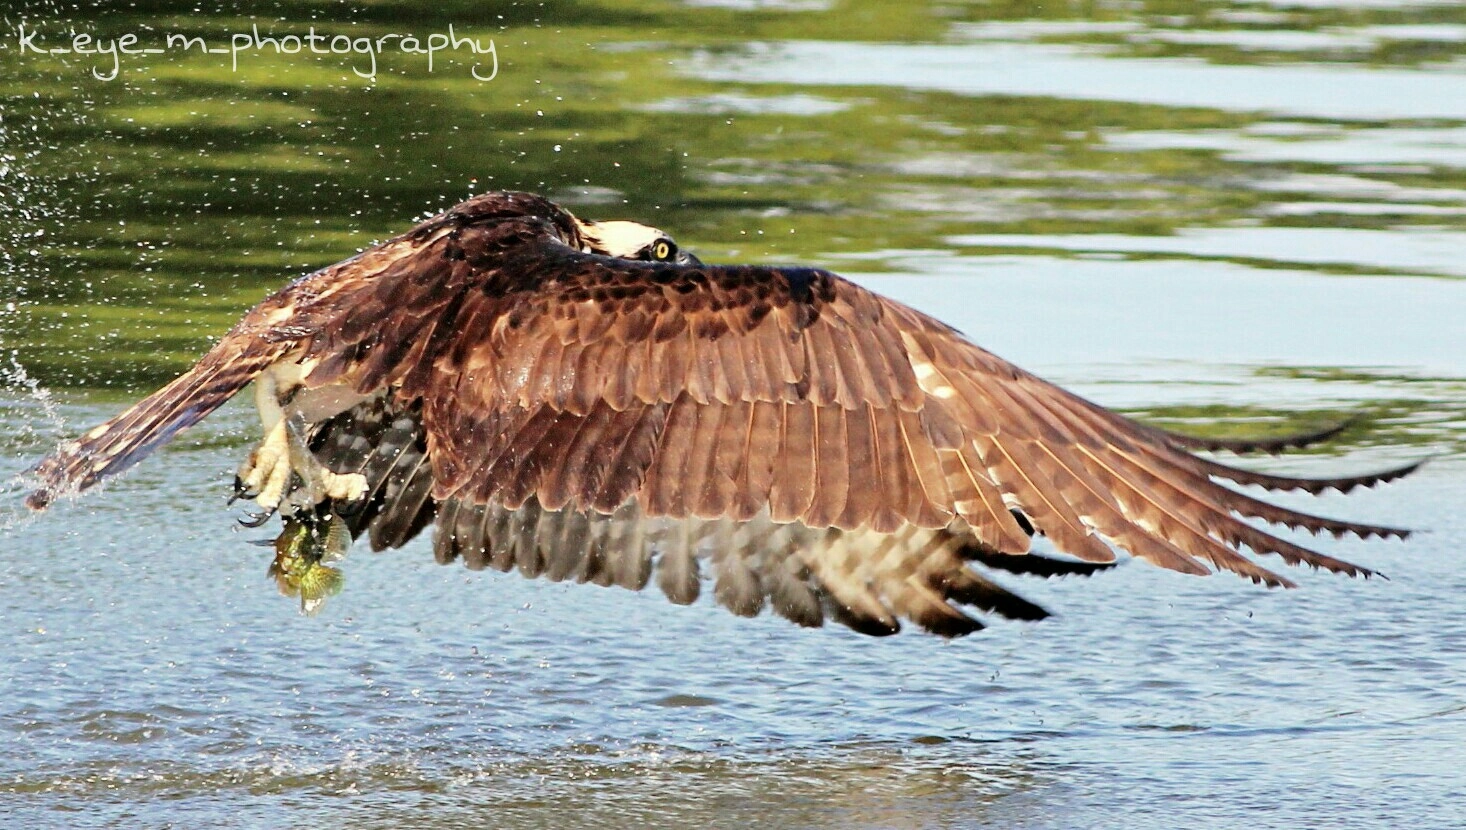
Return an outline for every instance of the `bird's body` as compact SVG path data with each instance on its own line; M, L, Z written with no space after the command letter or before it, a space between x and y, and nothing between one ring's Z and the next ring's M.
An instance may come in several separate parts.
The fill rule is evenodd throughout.
M1160 566L1194 574L1226 569L1274 586L1289 583L1237 551L1239 547L1353 575L1369 572L1283 540L1242 521L1239 516L1338 534L1403 535L1403 531L1313 517L1242 495L1213 479L1317 491L1386 481L1413 468L1344 479L1292 479L1239 470L1190 454L1200 442L1137 424L1022 371L919 312L817 269L702 265L655 230L629 223L586 223L536 195L486 193L338 265L307 275L255 307L189 374L41 462L34 508L124 469L254 381L267 436L240 473L262 507L296 516L333 508L377 549L399 546L433 523L439 560L637 589L653 581L672 601L691 602L709 577L715 598L737 614L768 608L806 626L832 618L866 633L892 633L903 617L944 636L980 629L965 604L1019 618L1041 618L1043 610L1006 591L973 566L1041 574L1088 573L1114 561L1110 542ZM1035 529L1070 559L1029 552Z

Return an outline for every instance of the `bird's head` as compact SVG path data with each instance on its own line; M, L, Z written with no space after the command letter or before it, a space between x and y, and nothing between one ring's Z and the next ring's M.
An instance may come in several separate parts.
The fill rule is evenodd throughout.
M702 265L696 256L682 250L668 234L660 230L633 221L585 221L540 195L520 192L491 192L472 197L419 226L413 233L428 234L446 225L496 226L506 239L515 238L529 230L528 237L533 238L546 231L583 252L636 261L660 262L684 265Z
M702 265L701 261L690 253L683 251L669 235L658 229L634 222L620 220L595 222L576 219L585 252L626 259L654 262L664 262L687 265Z

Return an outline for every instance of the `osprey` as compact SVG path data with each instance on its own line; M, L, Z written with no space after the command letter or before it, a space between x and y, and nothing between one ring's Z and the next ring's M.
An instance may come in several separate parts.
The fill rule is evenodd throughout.
M471 199L348 260L304 276L254 307L187 374L38 463L32 509L126 469L253 382L265 437L240 468L236 491L287 517L273 572L305 599L318 580L307 572L365 534L375 550L400 546L434 523L437 560L640 590L652 580L675 603L692 603L710 580L716 601L740 616L772 611L807 627L832 619L866 634L893 634L905 619L944 637L981 629L970 607L1026 620L1047 614L989 578L989 570L1046 576L1091 573L1115 562L1112 544L1154 564L1193 575L1224 569L1270 586L1292 585L1239 549L1355 576L1372 572L1287 541L1242 520L1250 517L1319 533L1405 537L1405 530L1335 520L1279 507L1222 485L1219 480L1316 493L1394 480L1419 465L1341 479L1294 478L1242 470L1192 454L1196 449L1280 449L1327 437L1332 431L1268 442L1201 440L1139 424L1018 369L930 317L821 269L704 265L660 231L630 222L587 222L536 194L491 192ZM1035 532L1046 536L1062 557L1029 551Z

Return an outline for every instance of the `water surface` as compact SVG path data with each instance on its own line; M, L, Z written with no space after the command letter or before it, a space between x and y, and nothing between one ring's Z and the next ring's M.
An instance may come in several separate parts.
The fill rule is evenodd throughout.
M256 531L236 530L222 498L256 426L238 402L106 490L38 517L22 517L15 486L0 493L0 811L24 826L697 827L1460 827L1466 790L1466 616L1462 612L1466 474L1466 14L1450 2L1146 2L1073 14L1056 6L807 2L318 4L277 1L250 18L213 5L182 18L162 4L76 9L61 2L6 13L0 39L0 419L0 475L8 481L60 437L76 434L188 365L241 311L295 274L339 259L474 191L513 187L549 193L587 217L634 217L666 228L710 261L790 261L833 268L956 324L986 346L1092 398L1162 424L1215 433L1317 426L1346 411L1360 418L1339 440L1293 459L1247 461L1275 470L1326 475L1433 456L1421 474L1377 493L1283 500L1324 513L1424 530L1407 543L1316 540L1389 576L1366 581L1303 572L1300 591L1266 591L1225 575L1198 580L1131 562L1096 578L1013 585L1058 614L1040 625L1004 624L951 644L911 633L880 641L626 593L434 566L425 539L393 554L352 553L345 592L312 619L274 592ZM500 75L476 82L461 55L428 71L417 55L386 55L373 82L340 56L216 56L173 52L127 61L112 82L91 77L94 60L18 53L14 29L22 20L58 43L70 27L108 37L182 32L221 41L253 24L277 33L471 32L497 45Z

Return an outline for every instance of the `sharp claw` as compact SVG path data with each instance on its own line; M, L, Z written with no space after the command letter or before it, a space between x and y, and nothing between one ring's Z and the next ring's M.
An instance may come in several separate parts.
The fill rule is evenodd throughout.
M245 512L246 518L241 518L237 521L241 526L249 528L256 528L265 524L277 511L272 509L254 513Z
M242 479L237 474L234 478L232 495L227 500L226 505L231 505L236 501L242 498L247 500L254 499L258 494L251 491Z

